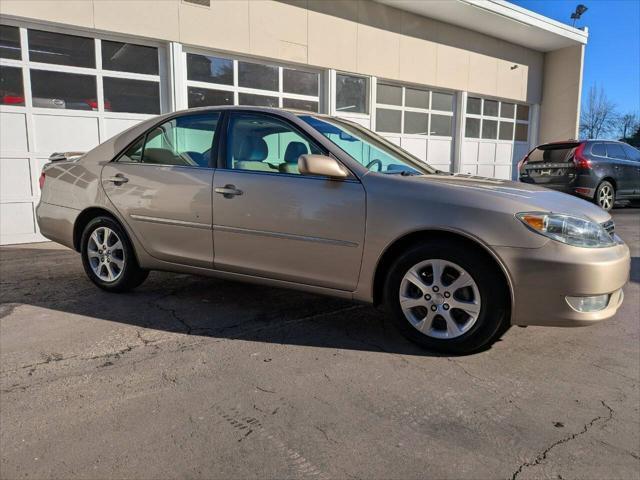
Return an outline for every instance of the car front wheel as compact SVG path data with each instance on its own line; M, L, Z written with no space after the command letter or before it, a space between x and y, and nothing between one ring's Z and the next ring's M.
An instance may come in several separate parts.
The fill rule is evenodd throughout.
M396 260L389 272L385 289L385 303L401 333L414 342L428 349L453 354L466 354L486 348L498 339L509 327L508 310L508 293L497 267L487 258L462 244L442 242L421 245L410 250Z
M148 277L148 271L140 268L138 264L131 244L126 233L116 221L106 216L101 216L90 221L84 229L81 241L81 253L84 270L91 281L104 290L115 292L129 291L139 285Z

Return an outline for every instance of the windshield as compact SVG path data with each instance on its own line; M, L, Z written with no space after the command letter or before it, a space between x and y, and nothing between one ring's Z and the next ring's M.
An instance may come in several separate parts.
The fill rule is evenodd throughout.
M331 117L318 117L310 115L300 115L299 118L306 122L359 163L371 171L389 174L431 174L439 172L382 137L354 123Z

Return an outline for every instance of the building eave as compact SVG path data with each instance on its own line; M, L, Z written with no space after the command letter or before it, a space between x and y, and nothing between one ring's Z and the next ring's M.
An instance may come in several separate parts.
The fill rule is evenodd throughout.
M504 0L374 0L382 4L461 27L542 52L547 52L567 47L585 45L588 39L588 31L570 26L523 8Z

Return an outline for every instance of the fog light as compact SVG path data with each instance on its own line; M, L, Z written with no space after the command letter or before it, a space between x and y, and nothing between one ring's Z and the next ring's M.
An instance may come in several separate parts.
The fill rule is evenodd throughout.
M567 303L575 310L579 312L596 312L604 309L608 306L610 295L606 293L605 295L578 297L573 297L567 296L566 299Z

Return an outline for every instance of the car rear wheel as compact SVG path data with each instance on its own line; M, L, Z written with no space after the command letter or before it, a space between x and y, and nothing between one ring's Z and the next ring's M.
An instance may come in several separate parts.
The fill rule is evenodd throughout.
M81 241L81 253L84 270L91 281L104 290L115 292L121 292L130 290L140 285L148 277L148 271L140 268L137 262L133 248L126 233L116 221L109 217L99 216L90 221L84 229Z
M498 339L509 327L508 310L508 293L497 267L488 259L465 246L454 243L449 244L439 243L424 244L410 250L396 260L389 272L385 288L385 304L392 314L396 327L410 340L428 349L453 354L466 354L486 348Z
M610 211L613 207L615 200L615 190L612 184L608 181L601 182L596 190L595 201L597 205L598 205L606 211Z

